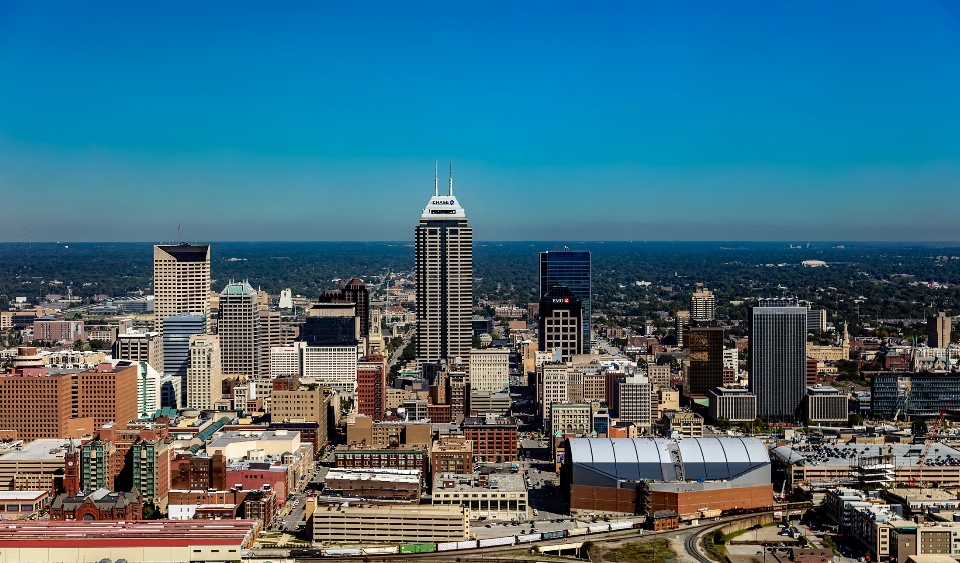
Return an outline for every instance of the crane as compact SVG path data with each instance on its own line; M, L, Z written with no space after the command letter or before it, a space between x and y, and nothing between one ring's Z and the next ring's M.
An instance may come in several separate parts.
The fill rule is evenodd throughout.
M911 488L917 487L918 475L922 473L925 461L934 442L935 438L938 434L946 413L952 404L955 397L951 397L941 410L937 419L933 427L926 437L925 442L925 446L917 464L917 471L911 473L908 485Z

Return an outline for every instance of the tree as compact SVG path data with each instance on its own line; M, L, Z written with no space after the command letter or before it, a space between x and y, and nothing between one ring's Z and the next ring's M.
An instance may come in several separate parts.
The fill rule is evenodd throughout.
M861 416L855 413L854 413L849 416L848 423L851 426L858 426L863 424L863 420Z
M85 349L85 345L83 341L78 339L74 341L73 346L73 350L78 351L82 351Z

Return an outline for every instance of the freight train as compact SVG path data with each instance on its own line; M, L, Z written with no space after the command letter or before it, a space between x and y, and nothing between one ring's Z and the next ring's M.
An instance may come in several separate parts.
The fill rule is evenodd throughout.
M643 519L628 521L619 521L607 523L597 523L570 529L492 538L476 539L461 541L411 543L396 545L378 546L334 547L315 549L295 549L291 551L291 557L297 559L308 559L324 557L338 557L409 554L443 552L502 546L510 546L540 541L592 534L640 528L645 523Z

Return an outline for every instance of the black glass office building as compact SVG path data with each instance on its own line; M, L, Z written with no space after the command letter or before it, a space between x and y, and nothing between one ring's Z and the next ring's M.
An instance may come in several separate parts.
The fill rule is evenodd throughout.
M591 331L592 292L591 271L591 255L589 251L560 250L540 252L540 298L552 287L560 285L567 287L580 301L582 306L583 320L582 329L583 333L581 353L590 353Z
M748 315L750 334L749 349L750 389L757 397L757 415L765 420L796 421L797 410L803 400L806 390L806 308L797 305L795 301L773 300L759 300L759 305L750 307Z

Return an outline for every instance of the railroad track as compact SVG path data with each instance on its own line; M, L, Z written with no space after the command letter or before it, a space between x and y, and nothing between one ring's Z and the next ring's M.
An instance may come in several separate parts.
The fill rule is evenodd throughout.
M565 538L558 538L527 543L452 551L411 554L388 554L367 556L370 560L387 561L408 561L413 559L451 560L459 558L465 561L483 558L490 555L493 560L499 554L531 549L539 544L554 544L565 540L590 541L596 543L611 543L633 538L640 541L684 531L680 529L663 530L656 532L646 532L640 537L634 529ZM699 563L717 563L703 555L696 547L699 541L705 534L730 523L756 516L763 513L756 513L745 515L729 516L702 526L684 540L685 551ZM312 563L364 560L365 556L332 556L310 558L296 558L297 562Z

